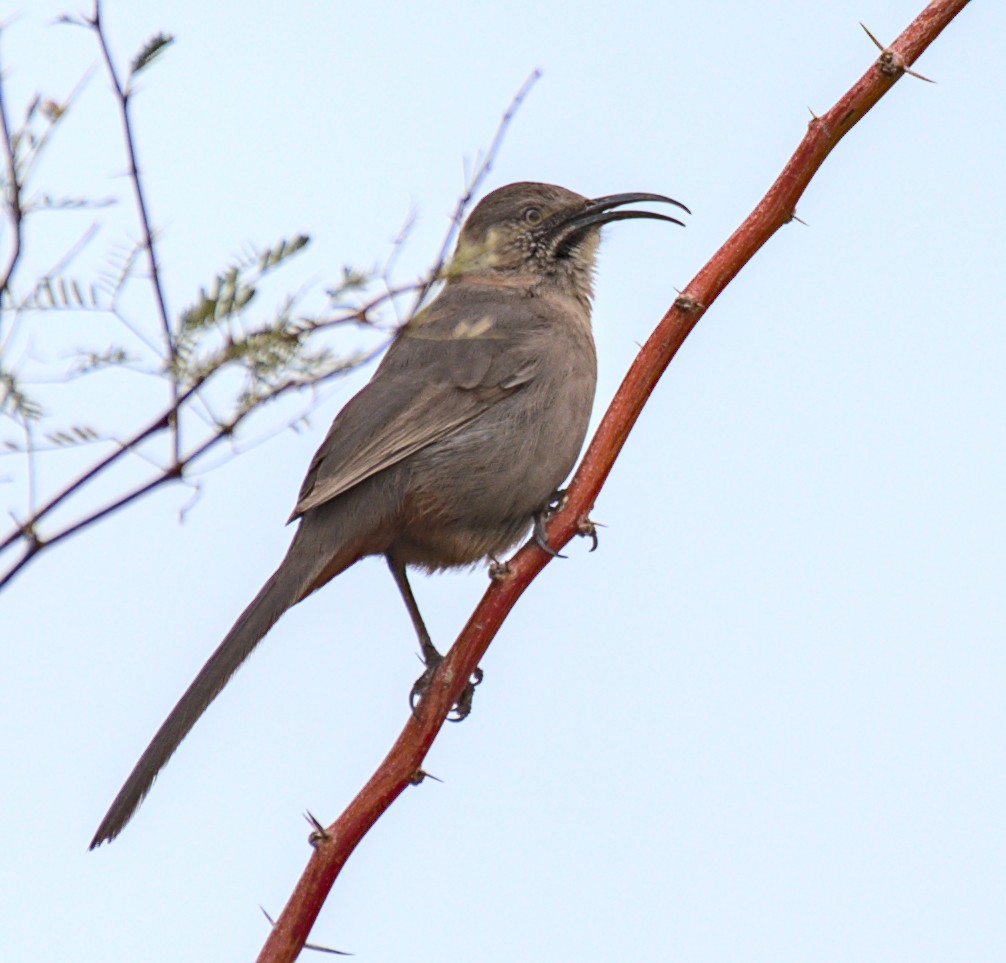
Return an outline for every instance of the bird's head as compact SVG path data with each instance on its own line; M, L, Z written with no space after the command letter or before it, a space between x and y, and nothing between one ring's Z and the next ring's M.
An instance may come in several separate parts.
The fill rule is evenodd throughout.
M642 210L620 210L625 205L645 201L669 203L689 212L683 204L663 195L648 193L625 193L590 199L556 185L520 181L495 190L480 201L463 225L455 253L444 272L448 280L478 277L499 283L511 278L524 282L554 284L582 297L590 297L601 226L612 221L644 218L662 220L681 225L681 220L663 214Z

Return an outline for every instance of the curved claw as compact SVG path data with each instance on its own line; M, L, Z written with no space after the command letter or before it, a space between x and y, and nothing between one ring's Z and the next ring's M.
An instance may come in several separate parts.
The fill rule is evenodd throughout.
M536 545L553 558L565 558L568 557L552 549L548 543L545 528L545 519L547 514L547 510L538 513L534 516L533 539Z
M565 504L567 499L567 489L558 489L552 495L545 509L546 516L550 516L560 511Z
M458 700L450 711L455 715L448 714L447 720L451 722L459 722L466 718L471 712L475 688L483 681L484 673L481 668L476 667L469 681Z
M474 696L474 689L483 681L484 673L482 669L477 667L473 673L471 678L447 716L447 720L453 722L460 722L470 714ZM423 673L415 682L410 690L409 699L410 708L414 716L417 714L417 705L425 695L440 664L444 659L438 653L436 659L431 659Z
M598 527L605 527L600 523L596 523L588 517L584 517L579 522L577 528L577 534L583 537L589 537L593 541L589 551L593 552L597 549L599 542L597 530Z
M414 716L416 715L418 702L421 700L428 690L434 675L443 657L438 654L435 660L431 659L429 660L423 673L417 678L412 687L409 694L409 700L410 708Z

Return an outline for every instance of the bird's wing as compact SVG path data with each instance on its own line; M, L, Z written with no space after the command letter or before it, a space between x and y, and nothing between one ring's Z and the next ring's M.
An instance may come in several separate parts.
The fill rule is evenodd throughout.
M421 449L456 432L486 410L532 380L539 365L538 359L529 356L483 317L474 323L454 322L459 313L442 297L399 335L371 381L341 409L307 471L291 520Z

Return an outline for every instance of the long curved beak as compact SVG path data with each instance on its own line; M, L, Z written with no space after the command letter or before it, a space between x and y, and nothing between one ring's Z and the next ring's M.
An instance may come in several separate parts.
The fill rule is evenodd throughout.
M631 219L657 219L684 226L684 222L674 217L654 212L633 210L629 211L614 209L629 204L649 201L671 204L690 214L690 210L681 202L663 195L637 192L610 195L590 200L586 205L555 226L556 233L567 235L597 225L601 225L615 221Z

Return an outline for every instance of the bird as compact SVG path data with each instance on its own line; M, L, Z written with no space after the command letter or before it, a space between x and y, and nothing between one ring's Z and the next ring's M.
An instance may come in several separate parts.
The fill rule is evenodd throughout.
M370 381L340 410L311 462L289 521L298 523L285 558L240 616L160 727L121 788L93 837L91 849L115 838L135 813L157 776L205 710L283 613L364 557L383 554L413 623L426 669L409 695L414 707L442 657L431 642L407 576L409 566L433 572L493 559L517 545L531 530L545 550L543 517L582 449L596 387L596 354L591 321L594 273L602 225L625 219L656 219L684 226L678 217L624 206L644 202L671 204L690 214L683 203L655 193L621 193L591 199L557 185L520 181L491 191L476 205L462 225L454 253L441 270L442 288L435 298L400 327ZM466 715L472 703L469 690L454 709Z

